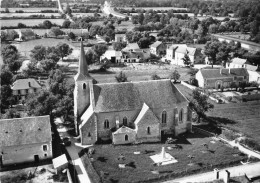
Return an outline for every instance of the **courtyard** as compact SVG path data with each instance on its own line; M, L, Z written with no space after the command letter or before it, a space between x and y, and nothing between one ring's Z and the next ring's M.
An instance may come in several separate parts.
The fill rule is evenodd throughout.
M114 146L110 144L102 145L94 145L95 153L89 157L94 168L104 182L147 182L172 179L180 176L203 172L207 171L211 171L215 168L221 168L239 164L241 163L239 162L248 158L237 150L229 147L221 142L213 139L215 138L208 137L198 134L187 133L181 136L172 144L157 143L119 146ZM162 150L162 147L165 147L165 152L175 158L178 162L172 164L157 166L149 156L160 154ZM84 166L88 166L86 160Z

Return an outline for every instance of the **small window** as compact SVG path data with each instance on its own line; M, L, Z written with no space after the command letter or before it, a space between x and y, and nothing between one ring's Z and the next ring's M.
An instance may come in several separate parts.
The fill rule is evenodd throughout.
M183 109L181 109L179 113L179 122L180 124L183 120Z
M19 96L21 93L21 91L19 89L18 92Z
M244 76L244 79L247 79L247 76Z
M166 123L167 115L166 111L163 111L162 116L162 123Z
M125 141L128 141L128 135L125 135Z
M83 83L83 89L86 89L86 85L87 84Z
M34 92L37 92L37 89L34 89Z
M29 92L28 88L27 90L26 88L26 94L30 93Z
M106 119L104 123L104 128L107 129L109 128L109 121Z
M127 126L127 117L124 117L123 120L123 125L126 126Z
M44 154L44 157L47 157L47 154Z
M91 137L91 133L89 131L88 136L89 137Z
M235 75L234 77L235 81L237 78Z
M147 127L147 134L150 135L151 134L150 131L150 127Z
M47 145L43 145L43 151L47 151Z

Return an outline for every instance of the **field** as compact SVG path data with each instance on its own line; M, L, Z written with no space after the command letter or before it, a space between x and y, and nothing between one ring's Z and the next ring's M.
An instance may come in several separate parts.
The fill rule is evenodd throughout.
M43 10L50 10L54 11L58 9L56 6L56 8L44 7L46 8L40 7L36 7L38 8L7 8L10 10L8 11L13 13L18 10L21 10L25 12L41 12ZM0 8L1 11L5 11L5 8Z
M1 20L1 26L17 26L18 23L22 23L28 26L34 26L44 22L46 20L48 20L58 25L62 25L62 24L64 21L64 19L13 19L9 20L11 19L7 19L5 20Z
M117 25L116 22L114 25L116 30L120 30L125 29L129 31L130 30L134 28L136 26L131 22L133 21L122 21L121 24ZM101 26L103 25L103 21L95 21L97 22L92 22L92 25L101 25Z
M106 174L103 177L104 182L116 182L120 183L135 182L151 182L153 178L156 182L160 179L168 179L185 174L186 175L203 171L212 171L215 166L224 167L240 163L241 160L245 159L245 156L238 151L227 146L221 142L215 141L211 138L196 134L185 134L178 139L176 143L180 145L183 149L178 149L174 148L175 144L170 144L156 143L150 144L128 145L121 146L105 145L94 145L95 153L92 157L94 158L93 165L98 174ZM172 155L178 162L173 164L161 166L154 166L153 162L149 156L159 154L164 145L166 152ZM118 160L119 155L123 155L126 160ZM126 168L119 168L119 164L127 164ZM203 145L204 143L208 144L208 150ZM133 154L139 150L140 154ZM189 155L194 157L193 159L189 159ZM172 146L172 149L167 148Z
M0 15L1 19L3 17L29 17L31 15L43 15L47 17L53 16L52 15L56 17L60 17L60 13L47 13L35 12L31 13L33 12L28 12L26 13L1 13ZM72 13L74 17L75 16L94 16L94 13ZM98 13L101 14L102 17L102 13Z
M133 8L135 9L139 9L150 10L150 9L157 10L187 10L187 8L183 8L169 7L117 7L120 8L130 10Z
M214 105L214 109L208 113L209 114L207 115L216 120L222 125L229 127L247 135L254 138L255 140L259 142L260 140L260 112L259 114L260 108L260 101L250 101L252 102L247 102L236 104L238 103L221 104L217 104L212 102ZM182 85L183 86L178 86L178 87L183 94L187 97L189 97L191 93L190 89Z

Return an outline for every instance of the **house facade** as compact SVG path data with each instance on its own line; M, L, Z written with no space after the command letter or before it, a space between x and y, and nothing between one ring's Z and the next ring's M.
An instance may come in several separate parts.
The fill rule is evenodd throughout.
M183 59L185 55L186 53L189 57L192 65L196 62L195 61L199 54L197 49L195 48L184 46L179 46L175 51L175 56L174 60L172 60L171 64L179 65L184 66L184 65Z
M14 82L11 88L14 96L15 96L17 100L25 100L26 96L29 94L37 92L41 90L41 86L40 85L35 79L29 78L27 79L19 79Z
M125 34L115 34L115 42L122 43L127 41L126 38Z
M198 81L198 83L199 87L206 88L220 89L223 88L229 88L232 82L236 83L238 85L242 82L248 82L249 80L249 75L246 69L242 68L231 68L227 69L201 69L196 73L195 77Z
M106 58L107 59L113 63L117 63L121 62L122 54L122 52L121 51L111 50L107 50L100 58L100 60L102 60Z
M164 136L168 134L176 135L190 130L191 124L188 113L188 101L171 82L170 80L165 80L118 83L95 84L94 80L89 74L87 68L87 64L83 48L82 46L78 73L75 77L74 104L75 125L77 134L80 135L82 145L91 144L95 143L100 140L112 140L113 143L118 144L137 142L151 142L158 141Z
M51 159L53 155L52 148L52 141L50 120L49 116L38 116L36 117L17 118L11 119L6 119L0 120L0 124L1 128L0 133L1 142L0 140L1 163L3 166L31 162L38 162L44 160Z
M161 56L166 54L166 48L167 46L163 43L161 41L157 41L151 45L150 46L150 53L154 55Z
M168 48L166 50L166 60L171 61L169 62L174 62L175 56L175 52L177 48L181 46L186 47L188 46L185 44L174 44L170 46L168 46Z

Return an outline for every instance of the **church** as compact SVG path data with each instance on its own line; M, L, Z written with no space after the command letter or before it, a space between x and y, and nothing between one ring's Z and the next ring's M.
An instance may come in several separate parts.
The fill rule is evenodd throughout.
M81 43L79 63L78 73L74 77L75 81L74 98L74 111L76 132L80 137L82 145L93 144L100 141L112 140L112 144L126 144L131 143L154 142L161 141L162 138L168 135L178 135L191 129L191 117L187 99L183 95L172 82L168 79L144 81L117 83L97 83L90 75L88 71L88 67L84 51L83 44Z

